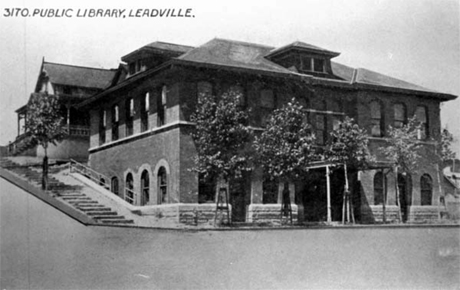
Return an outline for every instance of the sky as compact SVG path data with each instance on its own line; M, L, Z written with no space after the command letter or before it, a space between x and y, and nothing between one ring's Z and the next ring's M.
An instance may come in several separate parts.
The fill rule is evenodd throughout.
M195 46L200 45L215 37L251 42L278 47L298 40L342 53L335 61L346 65L368 69L410 82L439 92L460 95L460 15L459 0L328 0L278 1L274 0L256 1L176 1L172 0L140 1L106 1L102 4L87 0L73 1L18 1L4 0L0 5L0 146L13 141L17 133L17 117L14 111L26 103L35 86L42 59L52 62L103 68L117 68L122 56L153 41L162 41ZM460 155L460 99L442 104L441 109L442 126L448 128L458 141L452 147ZM191 8L190 18L129 17L129 10L146 9L165 9L185 10ZM62 11L67 8L71 17L21 17L27 8L31 14L36 9L50 13L50 9ZM88 17L89 9L125 9L125 18L107 17ZM9 16L8 9L21 7L17 15ZM77 10L87 11L86 17L77 17Z

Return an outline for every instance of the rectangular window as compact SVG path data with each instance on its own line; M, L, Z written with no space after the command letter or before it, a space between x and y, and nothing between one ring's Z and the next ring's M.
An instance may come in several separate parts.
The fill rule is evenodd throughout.
M112 107L112 141L118 140L119 136L119 109L118 105L116 105Z
M106 112L105 110L101 110L99 113L99 144L101 145L105 143L106 141Z
M131 136L133 133L133 126L134 108L134 102L132 98L129 98L126 102L126 106L125 111L126 109L126 136Z
M162 85L160 96L161 97L157 98L157 110L158 122L158 126L162 126L166 124L166 117L165 117L167 102L167 87L165 84L163 87Z
M323 114L317 114L316 117L316 138L317 144L321 145L325 145L326 144L327 134L326 135L327 122L326 120L327 116Z
M312 58L308 57L302 57L301 60L301 66L302 70L307 71L312 71Z
M324 72L324 60L322 59L314 59L314 71L317 72Z
M150 95L148 91L143 98L141 100L141 132L143 132L149 129L149 124L148 119L149 113L149 109Z
M261 105L263 108L274 109L275 107L275 97L273 91L274 90L267 89L265 89L261 91Z
M415 116L421 127L418 133L418 139L423 140L428 138L429 136L428 116L426 108L423 106L418 106L416 109Z

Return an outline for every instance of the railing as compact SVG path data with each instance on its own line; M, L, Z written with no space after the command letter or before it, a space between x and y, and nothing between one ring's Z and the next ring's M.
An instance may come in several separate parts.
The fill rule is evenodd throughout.
M136 195L136 194L133 190L126 188L125 189L125 193L124 197L125 201L126 201L131 204L134 204L135 199Z
M108 183L110 180L108 177L94 170L87 166L76 161L72 159L71 158L69 165L70 173L75 172L79 173L107 189L108 190L110 190L110 187Z
M88 126L83 126L71 125L69 126L68 127L68 134L72 136L89 136L90 134L90 130Z

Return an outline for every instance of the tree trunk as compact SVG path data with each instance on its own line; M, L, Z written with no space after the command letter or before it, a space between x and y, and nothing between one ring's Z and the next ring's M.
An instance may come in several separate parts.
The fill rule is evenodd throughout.
M386 183L386 176L384 172L384 169L382 169L382 180L383 186L382 184L383 192L383 200L382 204L383 214L383 224L386 224L386 202L387 196L386 190L387 192Z
M396 187L396 196L398 208L398 212L400 220L400 222L403 222L402 215L400 199L400 196L398 182L398 170L396 166L395 169L395 173L396 183L395 181Z
M47 150L47 146L45 145L44 147L45 155L43 159L42 170L42 188L43 190L47 190L48 188L48 163Z

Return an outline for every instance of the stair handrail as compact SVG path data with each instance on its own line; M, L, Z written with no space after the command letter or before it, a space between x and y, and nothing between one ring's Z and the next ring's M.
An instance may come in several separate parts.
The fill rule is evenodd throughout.
M80 163L73 159L70 159L69 168L70 172L76 171L77 172L93 181L101 186L102 186L108 190L110 190L110 187L108 183L110 180L108 177L103 174L96 171L88 166L84 165L85 164ZM101 180L105 180L102 183Z

